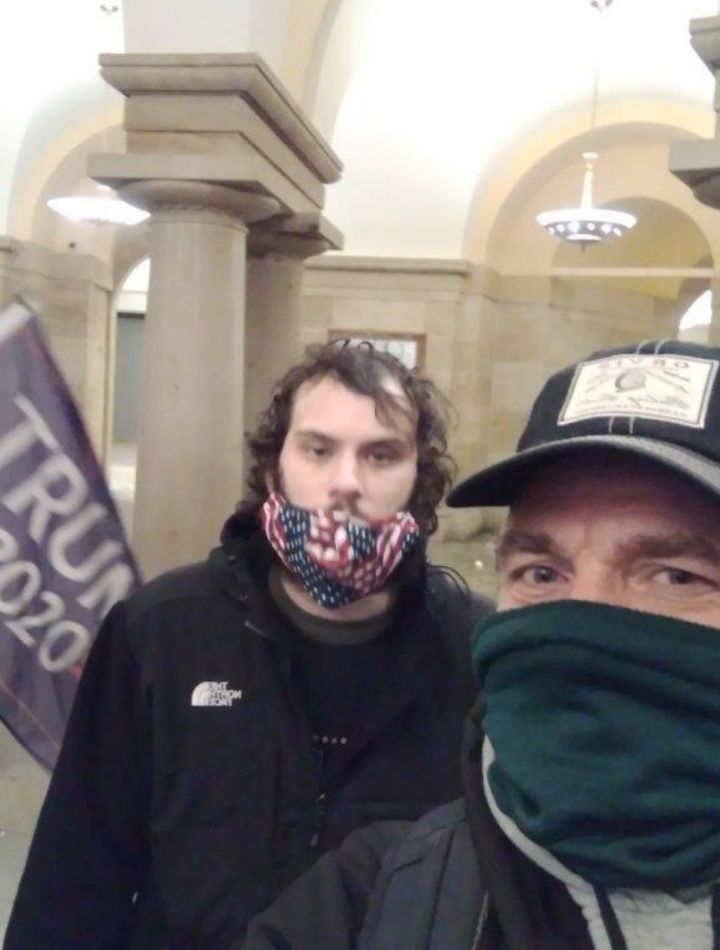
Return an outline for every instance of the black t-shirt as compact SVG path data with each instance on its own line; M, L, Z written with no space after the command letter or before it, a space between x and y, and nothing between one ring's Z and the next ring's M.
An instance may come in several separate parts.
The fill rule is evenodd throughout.
M313 729L320 775L328 766L335 752L346 749L352 744L358 725L362 723L365 712L374 702L378 684L392 659L396 639L388 632L395 616L394 603L386 611L367 620L345 622L319 618L299 608L289 597L282 586L280 568L274 567L269 571L268 584L273 601L289 623L287 642L291 657L293 679L300 701Z

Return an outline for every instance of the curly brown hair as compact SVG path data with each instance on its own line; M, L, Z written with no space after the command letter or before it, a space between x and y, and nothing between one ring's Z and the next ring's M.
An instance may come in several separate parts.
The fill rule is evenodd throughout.
M368 341L355 346L345 340L309 347L304 360L290 369L275 385L271 402L260 418L256 430L246 437L253 462L247 478L248 494L238 506L238 512L254 513L267 499L267 476L279 484L279 457L290 426L294 397L303 384L329 376L337 380L350 390L373 399L378 417L385 421L398 411L414 417L418 458L416 481L408 508L428 536L438 528L436 508L449 488L456 470L455 463L447 451L447 419L449 404L432 382L391 355L377 349ZM388 378L398 383L407 401L400 399L387 389Z

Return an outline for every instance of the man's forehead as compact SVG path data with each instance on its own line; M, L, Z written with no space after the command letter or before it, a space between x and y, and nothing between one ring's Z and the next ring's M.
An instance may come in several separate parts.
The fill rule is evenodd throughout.
M627 509L637 513L638 521L649 514L658 521L665 521L669 526L693 520L706 524L706 518L720 525L720 499L696 484L657 462L634 455L599 450L555 460L541 467L528 478L510 510L509 524L513 525L554 513L562 517L580 519L585 513L602 514L604 509L620 510Z
M338 402L338 396L344 405L354 404L370 418L375 418L380 425L406 437L413 434L414 418L408 398L397 380L388 374L382 383L382 390L391 398L382 406L371 396L360 393L333 376L328 375L308 380L299 386L292 403L291 428L308 425L320 428L342 416L342 409Z

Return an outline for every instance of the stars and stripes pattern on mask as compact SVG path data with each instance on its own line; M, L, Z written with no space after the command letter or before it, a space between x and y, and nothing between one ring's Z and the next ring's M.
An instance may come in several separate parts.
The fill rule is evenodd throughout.
M269 542L286 568L318 604L331 609L338 608L382 588L403 557L411 551L420 536L420 528L410 512L399 512L387 519L371 522L354 520L346 510L308 510L292 505L279 492L272 492L260 511L260 520Z

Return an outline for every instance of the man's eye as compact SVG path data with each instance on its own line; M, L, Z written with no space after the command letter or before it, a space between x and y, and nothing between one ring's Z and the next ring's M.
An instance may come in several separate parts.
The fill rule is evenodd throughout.
M706 578L684 569L667 567L660 569L655 576L660 583L668 586L679 587L688 587L692 585L705 586L712 586L712 582Z
M558 580L558 573L553 569L545 565L539 566L532 566L526 569L525 574L526 581L535 584L548 584Z
M397 453L390 448L381 447L377 447L369 450L367 457L368 457L371 463L379 465L387 465L392 463L397 457Z
M555 569L547 565L525 565L527 566L517 568L511 572L511 580L529 585L544 585L556 582L560 576Z
M311 457L318 458L326 457L329 453L327 446L316 444L312 444L307 446L306 447L306 451Z

